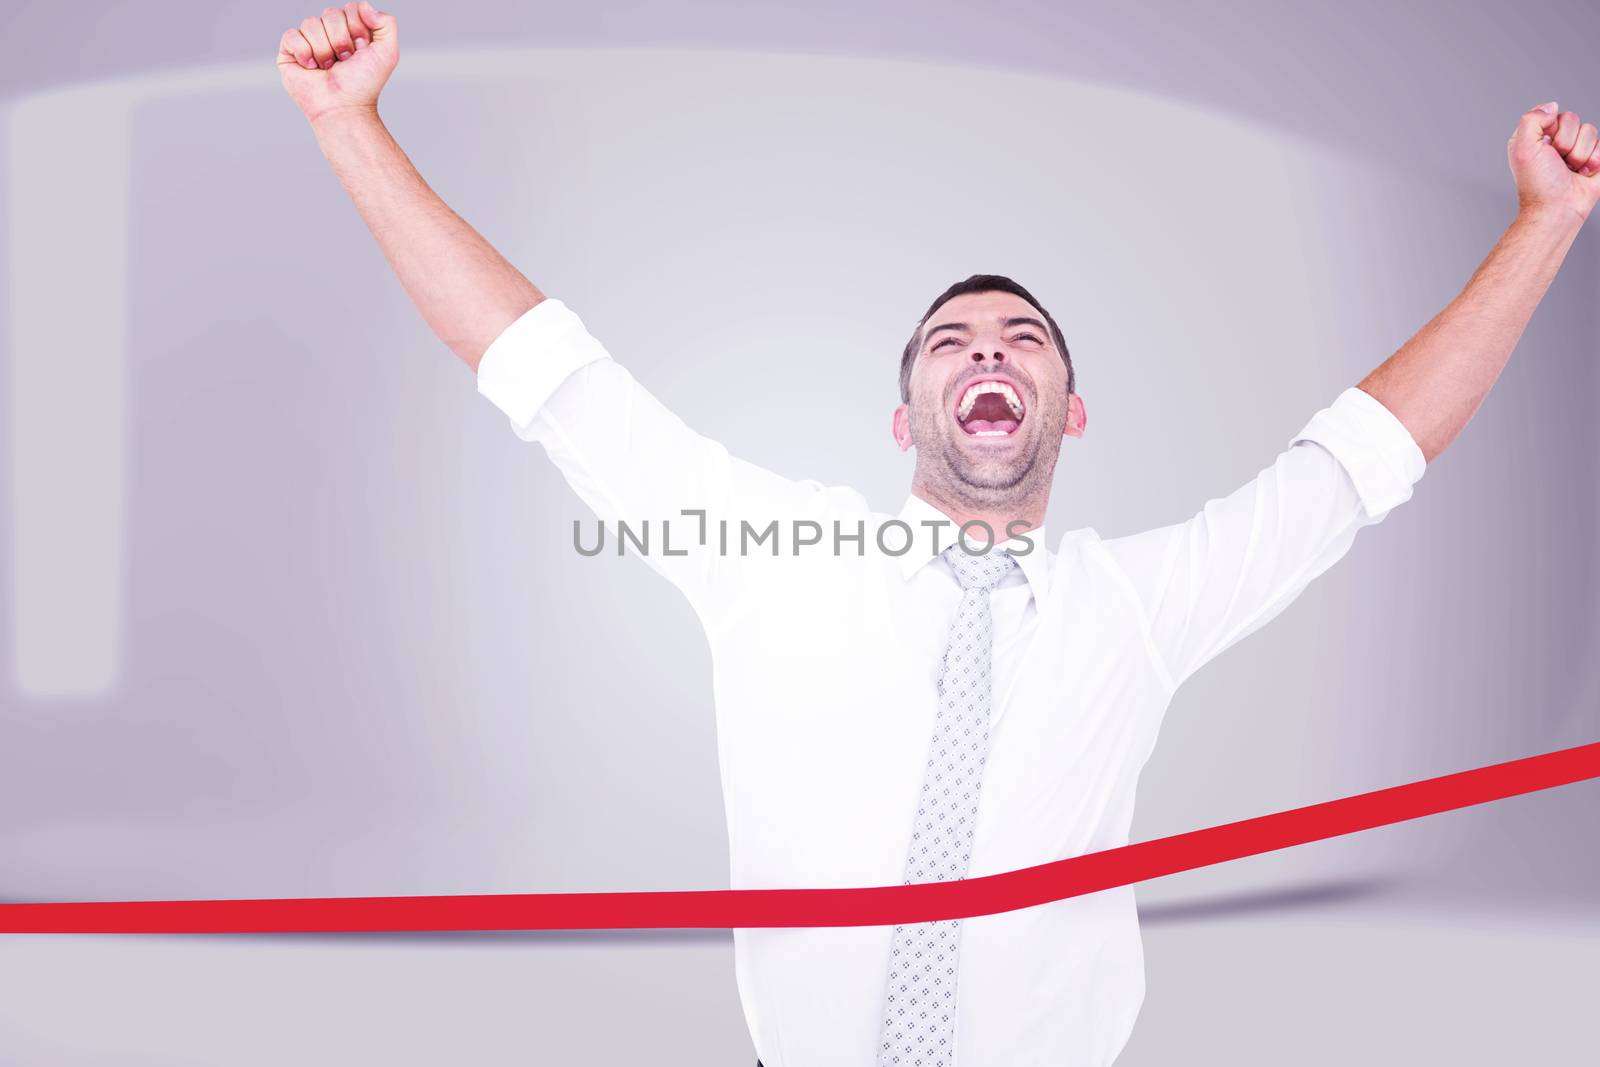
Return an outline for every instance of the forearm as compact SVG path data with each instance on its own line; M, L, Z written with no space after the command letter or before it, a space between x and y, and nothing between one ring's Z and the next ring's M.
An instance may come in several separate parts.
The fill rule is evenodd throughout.
M517 317L543 299L543 294L454 211L429 187L385 127L375 108L342 108L311 121L318 144L375 238L403 287L433 332L474 371L488 345Z
M1357 385L1385 405L1409 430L1429 463L1453 441L1475 414L1501 372L1531 316L1557 272L1581 226L1583 218L1562 208L1523 209L1475 272L1461 293L1442 311Z

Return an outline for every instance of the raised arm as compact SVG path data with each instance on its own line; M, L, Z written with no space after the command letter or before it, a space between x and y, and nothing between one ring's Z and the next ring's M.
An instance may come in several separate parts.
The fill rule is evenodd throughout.
M791 480L733 456L717 442L696 432L658 401L589 331L574 309L540 292L427 186L376 114L378 95L398 60L397 20L361 0L307 19L281 37L277 64L286 90L308 118L318 143L415 304L435 334L477 374L477 390L505 413L518 438L540 444L571 487L610 532L604 551L617 551L624 523L630 532L628 548L680 589L709 626L725 617L771 569L758 566L761 557L723 549L722 529L731 528L729 543L737 546L744 521L758 530L799 517L820 522L838 512L864 512L866 502L851 491ZM593 547L598 535L590 532L581 543Z
M1600 193L1600 139L1595 128L1551 103L1525 113L1507 147L1520 205L1509 229L1456 298L1390 358L1316 414L1274 462L1241 488L1210 500L1186 522L1102 542L1110 562L1121 576L1143 619L1155 663L1174 688L1215 657L1277 616L1313 581L1345 555L1361 528L1375 524L1411 496L1428 463L1448 446L1480 407Z
M1513 222L1456 298L1358 385L1384 404L1411 432L1429 463L1455 439L1483 403L1600 194L1600 141L1596 127L1552 102L1523 113L1507 147L1520 205Z
M490 343L514 320L544 299L544 295L454 211L425 182L383 124L378 113L379 94L399 60L398 20L361 0L307 18L280 38L277 65L285 90L308 119L320 147L408 294L435 335L474 371Z

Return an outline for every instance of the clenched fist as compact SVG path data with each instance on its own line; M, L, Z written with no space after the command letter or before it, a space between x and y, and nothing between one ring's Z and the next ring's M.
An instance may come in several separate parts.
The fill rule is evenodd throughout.
M1556 101L1525 111L1508 144L1508 157L1522 208L1555 207L1576 212L1579 219L1586 219L1600 195L1600 137L1594 124L1580 122L1577 113L1559 110Z
M380 91L398 61L398 31L395 16L378 10L365 0L327 8L318 16L306 17L299 26L283 33L276 62L285 90L311 121L342 107L375 109Z

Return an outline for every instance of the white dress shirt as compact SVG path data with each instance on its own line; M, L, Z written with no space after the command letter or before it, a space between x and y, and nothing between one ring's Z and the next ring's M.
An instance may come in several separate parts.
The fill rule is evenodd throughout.
M636 554L686 595L705 629L712 658L719 762L727 818L732 889L902 885L909 835L938 703L937 672L961 590L938 550L950 545L956 529L920 525L946 516L913 494L896 515L875 512L857 490L784 477L739 459L674 416L610 355L563 302L549 297L508 326L483 355L477 389L507 415L518 438L537 442L613 536L618 521L650 529L649 551ZM1175 688L1207 661L1274 617L1348 550L1357 532L1409 498L1426 462L1404 425L1376 399L1352 386L1320 412L1256 478L1182 523L1108 540L1091 527L1068 531L1053 545L1041 527L1008 544L1020 564L993 594L994 655L991 739L969 874L972 879L1127 844L1137 781ZM962 922L955 1062L962 1067L1102 1067L1124 1047L1144 996L1143 956L1131 886ZM744 1013L763 1067L872 1067L893 927L735 928L735 973ZM759 531L777 520L779 539L739 553L740 521ZM910 524L913 550L893 555L907 541L893 518ZM801 547L813 531L796 520L820 524L822 543ZM833 523L863 539L833 543Z

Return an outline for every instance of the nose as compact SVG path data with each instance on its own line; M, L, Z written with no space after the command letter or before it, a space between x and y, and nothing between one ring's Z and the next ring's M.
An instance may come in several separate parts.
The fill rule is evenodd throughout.
M972 354L972 358L975 363L983 363L985 360L985 355L981 349L975 349ZM992 354L992 361L996 363L1004 363L1004 353L997 349Z

